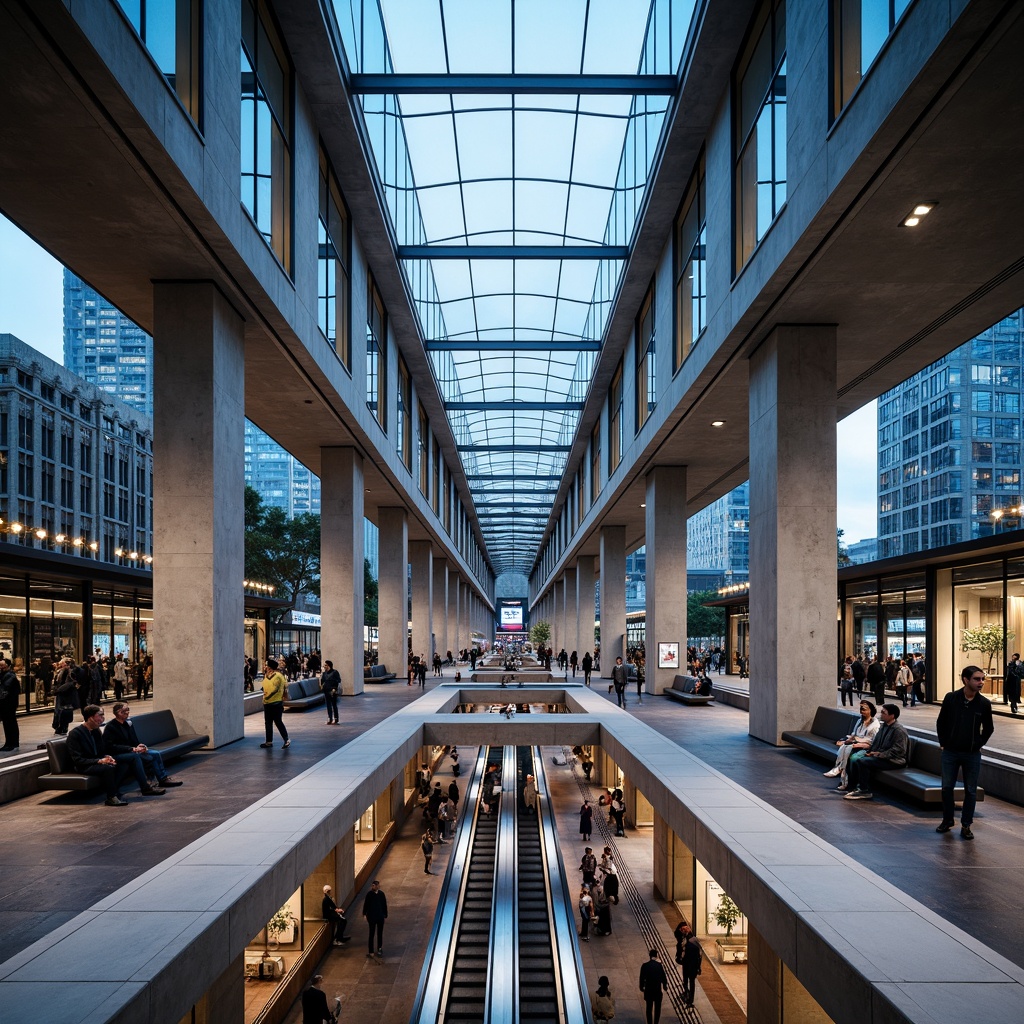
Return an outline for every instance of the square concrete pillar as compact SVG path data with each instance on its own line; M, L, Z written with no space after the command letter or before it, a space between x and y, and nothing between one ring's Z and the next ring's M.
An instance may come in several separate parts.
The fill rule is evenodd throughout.
M575 566L566 569L563 576L564 640L564 646L567 654L571 655L572 651L576 650L578 658L582 656L578 646L579 625L578 620L577 574Z
M585 652L594 650L594 625L596 616L595 605L595 583L594 560L592 556L584 556L577 561L577 596L578 638L576 646L581 660Z
M552 637L550 644L554 651L554 658L558 655L561 648L565 646L566 638L565 611L565 576L556 579L552 587L552 613L551 617L552 629Z
M751 357L749 389L750 511L750 735L778 745L783 731L806 729L818 704L834 705L837 652L836 595L836 332L833 326L778 326Z
M646 479L646 635L645 692L659 694L672 685L676 674L685 672L685 652L687 644L687 467L660 466L650 471ZM671 641L678 645L679 658L675 667L659 668L658 644Z
M433 652L433 567L432 546L430 541L414 541L409 543L409 560L411 568L412 606L412 653L426 658L429 665Z
M462 581L460 585L460 634L466 649L472 648L471 633L471 591L468 581Z
M464 641L460 627L459 612L461 585L461 579L458 573L454 572L449 565L448 572L448 582L446 612L446 618L448 642L457 658L459 653L466 645Z
M218 747L243 737L243 709L238 682L238 662L244 630L244 326L241 317L212 283L166 282L154 286L154 407L153 582L156 686L155 709L172 709L179 732L209 734L211 746Z
M453 641L449 628L448 607L448 563L444 557L435 557L433 561L433 583L432 587L433 625L436 647L441 654L443 659L448 649L452 649Z
M620 526L603 527L600 536L600 589L601 671L603 676L609 679L617 657L625 657L626 612L625 589L626 558L625 545L625 528Z
M401 678L406 675L408 662L408 532L406 509L399 507L379 508L378 603L379 662L386 665Z
M673 901L692 902L694 897L695 875L695 860L692 853L658 813L654 811L653 880L655 891L664 899Z
M353 448L321 448L321 649L323 657L332 661L342 680L342 694L351 695L363 693L364 602L364 477L362 456Z

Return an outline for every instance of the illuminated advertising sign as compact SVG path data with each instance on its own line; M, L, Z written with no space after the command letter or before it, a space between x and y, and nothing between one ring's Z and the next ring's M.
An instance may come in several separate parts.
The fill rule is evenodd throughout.
M523 631L525 627L525 601L518 599L498 599L498 630L508 632Z

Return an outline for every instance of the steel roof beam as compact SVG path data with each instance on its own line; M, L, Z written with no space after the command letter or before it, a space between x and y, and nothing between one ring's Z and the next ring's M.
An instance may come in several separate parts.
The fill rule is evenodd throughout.
M601 345L599 341L576 339L562 339L547 341L525 340L494 340L438 339L425 342L426 351L510 351L514 353L523 352L578 351L600 351Z
M533 401L521 401L514 399L492 401L466 401L444 402L445 410L460 411L487 411L502 410L523 411L562 411L583 409L583 401L555 401L551 402Z
M539 444L466 444L457 446L458 451L477 452L531 453L562 452L567 452L571 450L571 445Z
M472 474L465 477L469 481L502 482L514 482L522 480L529 481L534 481L543 480L557 482L562 480L562 475L546 475L528 474L516 475Z
M675 94L678 83L674 75L602 74L448 74L440 73L400 74L356 73L349 77L350 93L357 95L527 95L531 94L577 96L583 95L670 96Z
M453 245L428 244L397 246L397 255L400 260L470 260L508 260L512 259L551 260L626 260L629 255L629 246L588 245L572 246L548 245Z

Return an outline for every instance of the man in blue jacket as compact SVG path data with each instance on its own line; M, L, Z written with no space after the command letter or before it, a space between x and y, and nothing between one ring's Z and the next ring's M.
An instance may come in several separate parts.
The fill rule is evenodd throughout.
M961 838L973 841L972 825L976 803L977 784L981 765L981 751L993 733L994 727L991 701L980 694L986 675L979 666L969 665L961 673L962 689L945 694L936 723L937 736L941 749L943 819L935 831L942 833L950 831L955 825L955 785L959 771L963 774L964 797L961 815Z

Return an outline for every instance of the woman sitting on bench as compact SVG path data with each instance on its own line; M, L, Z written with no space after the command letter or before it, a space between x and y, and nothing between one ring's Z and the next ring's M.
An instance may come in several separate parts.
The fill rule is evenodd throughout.
M846 791L848 787L848 766L850 758L856 751L867 751L880 727L880 723L876 717L876 706L869 700L865 699L860 702L859 708L861 719L850 734L837 741L838 751L835 766L823 774L830 778L842 776L838 791Z

